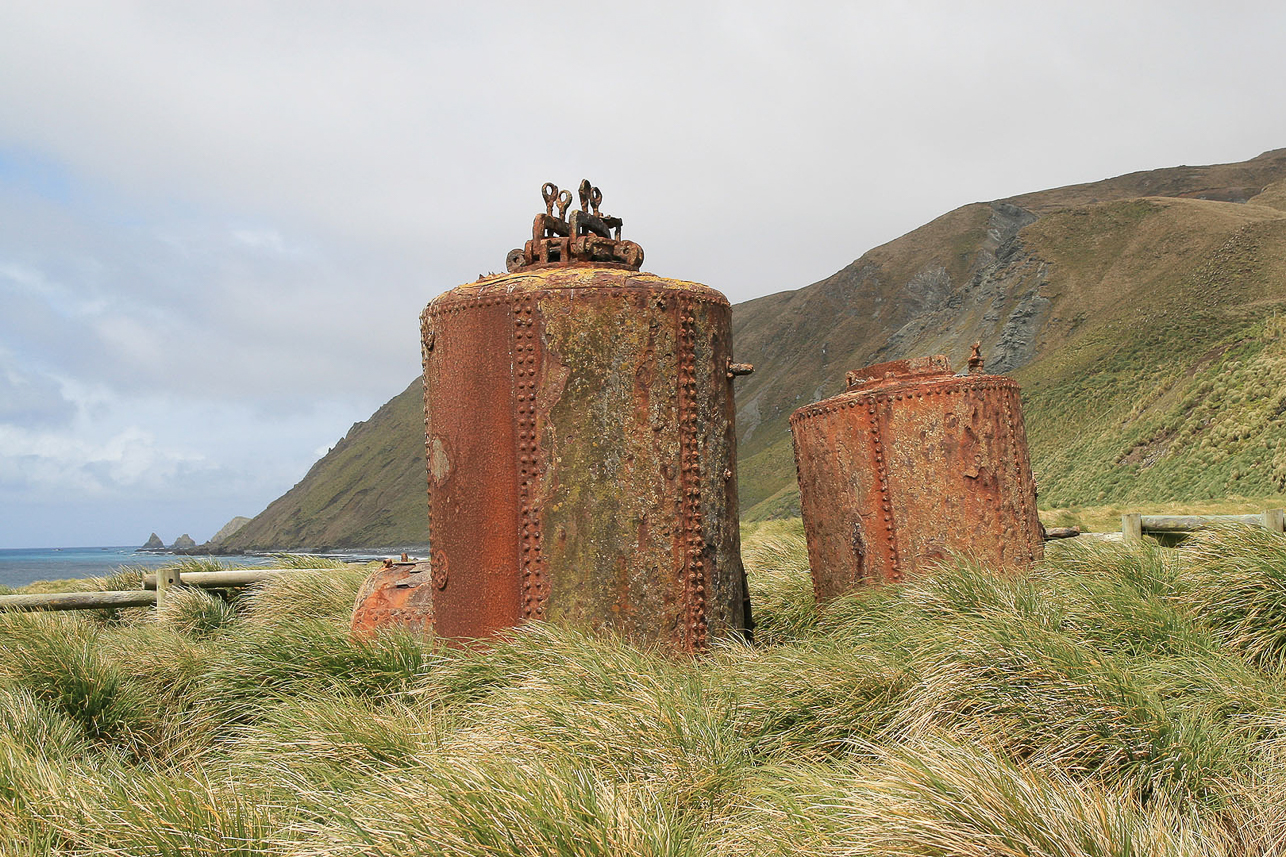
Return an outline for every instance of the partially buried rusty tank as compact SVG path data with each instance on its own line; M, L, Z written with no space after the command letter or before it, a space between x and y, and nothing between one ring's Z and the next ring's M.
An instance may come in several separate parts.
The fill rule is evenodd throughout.
M847 392L797 410L791 418L802 511L816 596L826 600L869 583L901 581L955 554L971 557L997 570L1025 568L1043 555L1043 543L1017 385L1011 378L984 374L976 345L967 375L953 375L947 357L937 356L883 363L849 374Z
M732 378L750 369L732 362L729 302L719 292L702 285L640 273L642 248L620 238L621 220L598 213L601 194L586 182L581 184L581 209L565 216L571 194L545 185L545 213L536 216L531 242L508 255L507 274L487 276L434 298L422 315L431 554L425 574L431 581L433 631L440 637L459 640L483 638L532 618L589 629L613 629L634 642L682 651L700 651L714 635L747 632L751 621L739 546Z

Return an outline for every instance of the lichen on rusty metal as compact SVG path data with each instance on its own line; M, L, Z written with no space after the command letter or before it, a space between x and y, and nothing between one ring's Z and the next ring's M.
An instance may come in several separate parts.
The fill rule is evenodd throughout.
M525 621L542 620L593 630L610 630L641 644L688 652L705 650L713 634L748 633L751 617L740 553L736 490L733 379L753 369L732 360L730 307L724 295L703 285L640 273L642 248L621 238L622 220L602 212L602 192L585 180L579 188L580 209L571 211L572 195L549 182L541 189L545 210L534 220L532 240L507 258L508 274L483 276L435 298L421 316L431 556L423 576L434 632L450 641L486 638ZM388 593L366 593L366 612L379 607Z
M484 637L527 618L593 629L609 629L637 642L691 652L705 648L712 633L741 632L748 621L737 525L729 305L721 294L704 286L614 268L572 267L525 271L472 282L434 300L426 311L435 340L425 376L430 448L450 455L445 479L430 478L434 563L450 564L450 585L435 597L436 628L447 637ZM481 469L495 475L467 492L464 480ZM514 602L512 615L494 606L508 597ZM478 434L496 434L493 443L482 443Z
M968 375L952 375L946 357L938 356L885 363L848 373L846 393L796 410L791 419L805 528L817 597L829 598L870 582L897 582L912 574L924 573L953 554L967 555L999 569L1025 568L1041 557L1043 547L1017 385L1009 378L980 374L981 356L974 354ZM870 538L872 523L884 534L882 539Z

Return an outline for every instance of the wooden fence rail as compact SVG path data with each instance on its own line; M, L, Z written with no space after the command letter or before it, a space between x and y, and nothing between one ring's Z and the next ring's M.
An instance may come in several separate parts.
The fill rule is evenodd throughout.
M1206 527L1224 524L1241 524L1261 527L1279 533L1286 532L1286 511L1280 508L1267 510L1259 514L1194 516L1190 515L1145 515L1134 513L1122 515L1122 539L1126 541L1141 540L1144 534L1184 535Z
M0 611L53 611L113 608L154 605L157 601L157 595L155 591L134 590L123 591L75 592L0 596Z
M188 572L181 575L180 585L207 588L241 587L266 580L286 572L306 569L256 568L254 569L237 569L203 572ZM163 578L155 574L146 574L143 578L143 589L155 590ZM175 585L175 581L166 580L166 587Z
M262 568L183 573L171 568L162 568L158 573L143 575L143 588L138 590L116 591L102 591L9 595L0 596L0 611L42 611L101 609L154 605L160 607L171 590L177 586L189 586L201 588L237 588L270 579L283 573L294 571L320 571L325 569Z

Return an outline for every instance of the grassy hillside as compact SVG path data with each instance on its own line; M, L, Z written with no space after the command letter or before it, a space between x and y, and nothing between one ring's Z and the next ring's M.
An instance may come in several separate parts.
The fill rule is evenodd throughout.
M841 391L847 370L896 357L945 353L962 366L972 342L981 341L989 370L1013 374L1023 384L1033 461L1045 508L1267 497L1286 492L1286 386L1279 316L1286 310L1286 149L1238 164L1162 169L959 208L865 255L822 282L737 305L733 313L736 356L757 366L754 375L737 381L740 508L751 519L799 513L787 419L794 408ZM393 546L427 540L420 394L418 381L355 430L298 484L228 543L233 547Z
M356 644L346 634L349 609L364 568L282 575L232 605L195 589L173 594L159 617L140 609L107 614L0 614L0 852L9 855L264 855L671 855L675 857L903 855L1073 857L1270 857L1286 844L1285 789L1286 537L1260 530L1207 532L1184 548L1058 544L1030 576L1003 578L964 565L901 587L885 587L815 608L799 521L754 525L746 541L747 567L760 630L755 646L729 640L704 659L674 659L568 630L536 625L491 646L452 650L396 632Z
M1149 200L1096 205L1048 215L1023 235L1052 265L1050 294L1059 314L1043 330L1047 341L1041 357L1015 374L1024 389L1035 465L1049 505L1127 500L1141 502L1280 494L1286 490L1286 346L1286 218L1280 210L1256 205L1180 200ZM1109 236L1116 246L1087 248L1089 237Z
M1023 384L1033 463L1046 506L1261 496L1283 492L1274 450L1286 439L1286 423L1276 411L1286 380L1272 369L1281 353L1276 318L1286 293L1286 150L1277 150L1243 164L1167 169L964 207L869 253L820 284L738 305L734 313L738 357L769 368L738 388L742 506L751 518L798 511L787 418L798 405L839 392L845 370L885 359L941 352L961 366L970 341L981 340L989 371L1011 373Z
M406 390L380 408L369 420L359 423L290 490L219 546L224 551L288 548L316 550L337 547L399 548L427 544L427 480L425 467L422 383L417 377Z

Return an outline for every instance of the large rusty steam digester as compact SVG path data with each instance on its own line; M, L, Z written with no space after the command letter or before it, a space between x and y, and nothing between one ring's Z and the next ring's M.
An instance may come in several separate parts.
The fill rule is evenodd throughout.
M791 418L802 511L816 596L824 600L873 582L897 582L955 553L974 557L995 568L1025 568L1043 555L1043 542L1017 384L1007 377L982 374L982 360L975 345L968 375L953 375L945 355L890 362L849 373L847 392L797 410Z
M749 630L750 617L739 543L732 378L751 369L732 362L729 301L707 286L639 273L643 249L620 238L621 219L599 214L601 192L582 182L579 210L565 217L571 194L544 185L545 212L535 218L532 240L505 260L510 273L483 277L433 299L422 315L431 548L432 622L436 635L458 639L481 638L531 619L618 631L632 641L686 651L702 650L711 636Z

